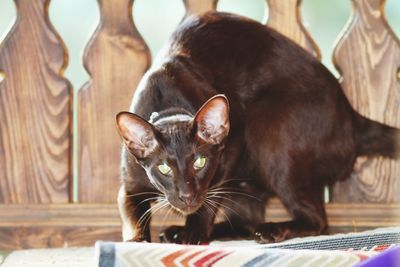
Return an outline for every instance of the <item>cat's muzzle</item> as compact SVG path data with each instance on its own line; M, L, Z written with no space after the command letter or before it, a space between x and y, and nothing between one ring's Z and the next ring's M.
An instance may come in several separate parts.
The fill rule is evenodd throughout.
M175 210L184 215L188 215L196 212L203 204L203 199L194 198L190 200L183 198L179 197L169 200L168 198L168 200L170 204Z

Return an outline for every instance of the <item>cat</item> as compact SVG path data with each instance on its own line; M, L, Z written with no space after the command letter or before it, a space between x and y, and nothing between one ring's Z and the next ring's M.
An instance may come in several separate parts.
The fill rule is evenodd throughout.
M346 98L338 81L319 61L292 41L270 28L255 21L232 14L211 12L200 16L190 16L182 22L149 71L144 75L135 92L130 111L117 114L117 127L123 140L121 167L122 184L118 198L119 208L123 224L123 240L150 241L150 202L157 202L152 210L168 206L187 217L184 226L169 226L160 236L161 241L188 244L198 244L221 238L252 238L261 243L277 242L296 237L327 233L328 226L323 197L324 187L349 177L357 156L381 156L399 159L399 130L368 119L357 113ZM264 221L265 204L273 196L279 197L293 219L289 221L273 223ZM214 225L215 213L221 207L227 220Z

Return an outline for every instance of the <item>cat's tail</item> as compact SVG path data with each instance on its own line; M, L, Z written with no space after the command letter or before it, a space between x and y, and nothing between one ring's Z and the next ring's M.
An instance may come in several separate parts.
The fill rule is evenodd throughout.
M369 119L357 114L357 136L358 134L357 143L357 149L358 155L363 156L375 156L380 155L386 157L397 159L400 158L400 129L383 124Z

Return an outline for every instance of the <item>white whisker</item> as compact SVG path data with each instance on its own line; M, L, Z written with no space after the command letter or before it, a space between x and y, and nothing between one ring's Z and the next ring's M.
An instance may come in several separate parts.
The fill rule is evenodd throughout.
M207 195L212 194L216 194L214 193L221 194L234 194L244 196L255 199L259 201L262 201L258 198L253 196L242 192L228 191L224 190L220 191L216 190L212 190L207 193Z
M214 208L209 206L211 205L207 203L207 199L204 203L206 205L204 205L207 210L211 212L214 216L217 216L217 214L215 210L213 210L217 208L212 209ZM208 201L210 201L209 199Z
M163 194L156 192L141 192L139 193L126 195L126 197L130 197L137 196L141 195L150 194L161 196L163 196Z
M167 206L168 204L169 206L169 202L168 201L164 199L161 203L161 205L156 208L152 209L152 213L151 211L150 216L148 216L146 221L145 224L147 224L151 218L151 216L158 212L159 211L163 208Z
M213 189L223 185L229 182L234 181L241 181L245 182L247 180L243 179L227 179L229 180L225 180L220 183L217 184L209 188L212 189Z
M233 226L229 218L226 214L222 209L218 209L218 204L221 204L215 201L214 202L216 203L213 203L213 200L209 199L207 199L206 198L205 203L207 203L213 207L217 210L220 210L222 214L227 220L233 229Z
M215 200L213 200L213 201L224 208L229 210L236 214L237 216L241 217L236 211L226 205L222 204L222 203Z
M137 223L137 226L140 226L145 220L147 224L148 219L151 217L151 212L159 207L164 205L166 200L161 198L160 198L158 202L153 206L148 209L139 219Z
M216 194L208 196L211 198L218 198L229 201L232 203L240 206L240 203L229 198L228 197L220 196Z
M160 223L159 232L160 232L162 227L163 227L166 221L170 214L173 209L171 205L169 205L169 208L161 224Z
M135 206L138 207L142 204L146 202L158 199L160 198L158 196L156 197L147 198L142 201L138 204Z

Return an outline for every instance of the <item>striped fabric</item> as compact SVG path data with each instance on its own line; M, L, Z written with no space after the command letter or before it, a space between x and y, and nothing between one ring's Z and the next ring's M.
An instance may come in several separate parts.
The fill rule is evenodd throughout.
M383 250L400 243L400 227L356 234L350 234L296 239L278 244L266 245L255 245L251 242L246 241L240 242L215 242L208 246L194 246L170 244L148 243L124 243L100 242L96 243L97 259L97 267L122 267L145 266L153 267L162 266L191 266L195 267L220 266L240 266L244 267L257 266L333 266L343 267L352 266L359 262L376 255Z
M265 248L299 249L324 250L360 250L364 251L369 250L377 251L386 249L390 244L400 244L400 227L393 227L391 228L382 228L358 233L342 234L327 236L310 237L298 238L279 243L259 245L253 241L244 241L236 242L238 241L226 242L213 242L212 245L224 245L235 246L236 244L240 246L247 245L256 245Z

